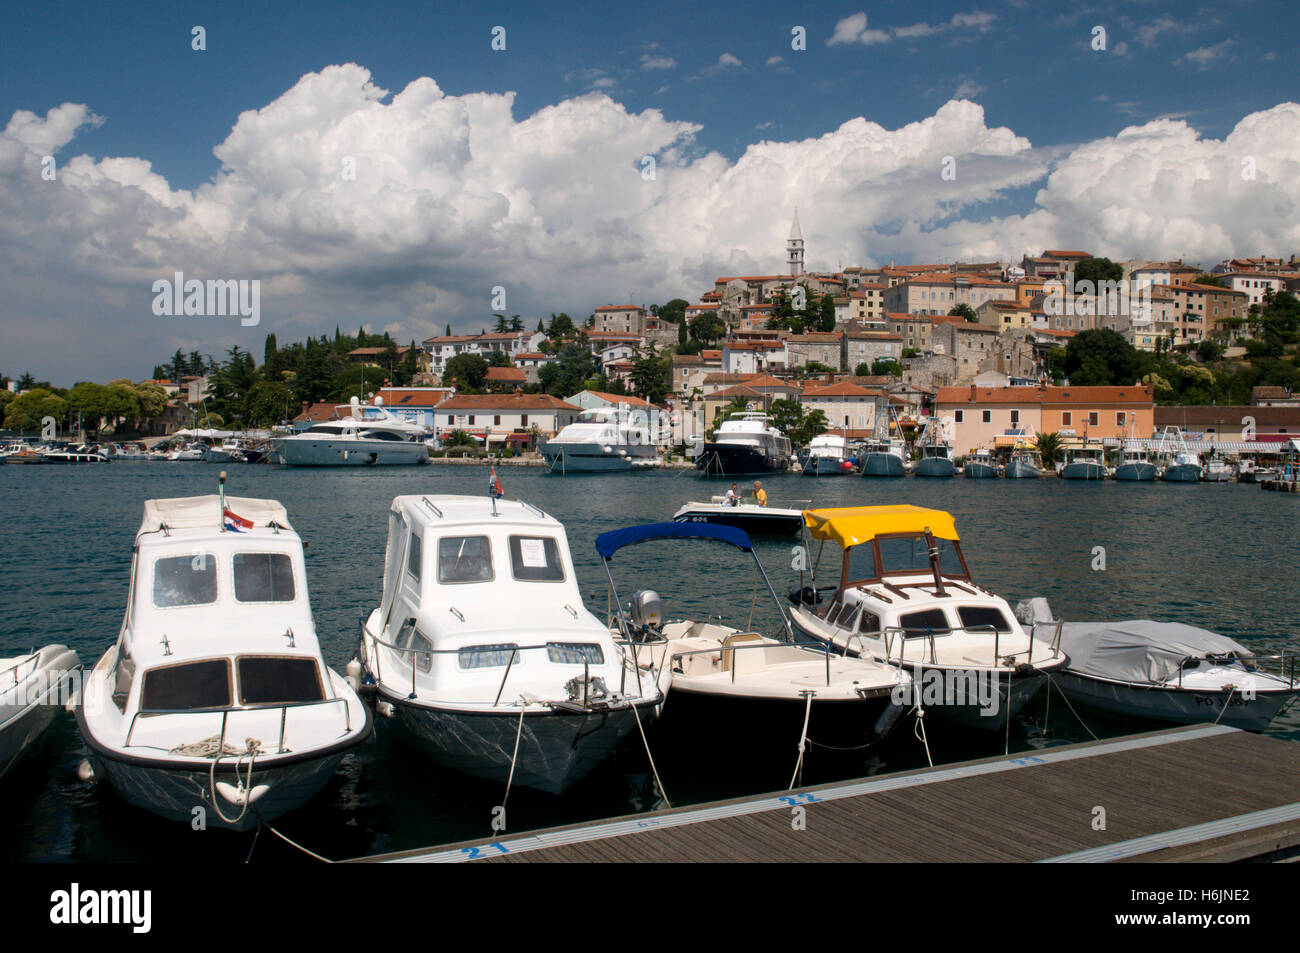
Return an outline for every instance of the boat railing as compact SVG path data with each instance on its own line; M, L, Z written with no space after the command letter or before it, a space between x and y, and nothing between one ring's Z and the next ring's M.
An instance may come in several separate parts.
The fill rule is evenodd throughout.
M411 690L407 697L409 701L418 699L417 679L419 670L414 660L416 656L429 658L431 667L433 657L441 655L457 655L476 649L482 650L482 646L468 646L446 649L423 649L399 646L367 633L363 623L362 628L363 638L400 654L412 656L411 673ZM498 707L509 676L518 657L522 653L553 648L549 643L523 646L512 645L509 650L510 654L493 702L493 707ZM590 681L590 659L584 658L582 662L584 669L584 691L583 706L587 705L587 692ZM644 697L641 682L641 671L634 658L632 669L636 673L638 697ZM626 695L627 664L622 664L619 694ZM625 646L616 639L614 643L621 655L624 663L628 661ZM375 652L376 679L383 681L380 658ZM503 647L500 652L506 651Z
M895 638L900 646L900 660L904 653L902 647L911 639L923 638L929 650L928 664L937 664L936 639L956 634L993 634L992 666L996 667L1008 659L1012 660L1023 651L1027 656L1027 662L1032 662L1033 645L1034 641L1032 630L1029 639L1029 647L1025 650L1012 652L1004 657L1000 650L1000 638L1003 632L993 624L964 626L955 628L910 628L895 626L884 627L883 634L886 658L891 655ZM1053 659L1059 656L1060 623L1047 623L1058 626L1053 642ZM924 664L927 660L923 651L920 661Z
M761 641L749 641L742 643L733 643L725 640L716 647L672 652L671 656L674 660L701 655L709 655L718 656L719 664L730 671L731 683L735 683L737 667L734 657L727 654L734 651L738 651L778 647L793 648L824 655L826 671L826 683L829 687L831 682L830 663L834 646L829 642L825 643L824 650L820 650L815 646L788 642L768 637L756 632L735 632L728 639L738 635L757 635Z
M17 674L22 667L32 665L32 673L36 671L39 665L39 656L37 652L24 657L4 670L0 670L0 681L12 678L12 685L6 684L0 684L0 690L15 687L22 681ZM23 678L29 677L24 674Z
M1300 676L1296 673L1300 665L1300 653L1285 651L1279 654L1235 656L1230 654L1218 655L1211 654L1186 656L1180 661L1178 669L1178 687L1182 688L1183 671L1188 668L1197 668L1203 662L1214 664L1239 664L1250 672L1258 671L1262 673L1284 678L1292 689L1300 689ZM1276 671L1272 671L1261 662L1277 662Z
M279 739L276 753L284 753L288 751L284 746L288 710L342 705L345 718L345 733L351 732L351 709L345 696L330 698L298 702L267 703L220 709L221 725L218 740L218 752L224 751L226 733L230 716L251 712L280 711ZM132 717L123 747L130 748L137 720L143 716L172 716L176 715L199 716L212 716L219 712L214 709L138 709Z

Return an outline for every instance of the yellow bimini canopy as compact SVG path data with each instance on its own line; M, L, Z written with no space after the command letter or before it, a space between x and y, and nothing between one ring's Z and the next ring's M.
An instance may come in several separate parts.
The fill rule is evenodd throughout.
M887 506L869 506L804 510L803 515L804 523L812 538L819 540L835 540L845 549L869 541L880 535L923 533L928 529L934 537L955 541L959 540L953 517L947 512L904 504Z

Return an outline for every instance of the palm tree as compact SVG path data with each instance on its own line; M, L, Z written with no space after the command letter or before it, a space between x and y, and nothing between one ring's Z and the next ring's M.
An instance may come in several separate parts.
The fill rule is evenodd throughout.
M1058 432L1040 433L1037 438L1037 447L1040 453L1044 465L1049 466L1056 464L1061 452L1061 442Z

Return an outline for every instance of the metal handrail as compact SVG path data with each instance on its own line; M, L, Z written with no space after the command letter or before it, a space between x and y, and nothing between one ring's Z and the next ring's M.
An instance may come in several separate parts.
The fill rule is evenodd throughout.
M719 664L721 664L723 653L735 650L781 647L789 647L814 653L818 651L814 646L798 643L792 643L770 638L759 633L755 632L760 638L769 640L760 642L750 642L743 644L724 645L720 643L717 647L678 652L673 652L671 657L675 659L698 655L710 654L719 656ZM731 680L734 685L736 668L733 658L731 666ZM830 685L829 672L829 651L827 657L827 684ZM666 639L666 645L676 640ZM752 634L736 632L732 634Z
M223 750L225 734L229 715L234 713L282 710L282 715L278 748L280 752L284 752L284 738L287 716L287 709L343 704L345 716L345 731L351 731L351 712L346 696L302 702L270 703L213 709L138 709L132 717L123 747L129 749L137 719L142 716L175 715L212 715L220 711L222 718L221 730L219 737L219 750Z
M6 669L0 672L0 679L14 672L21 667L30 663L37 663L39 660L39 652L34 652L21 659L13 665ZM17 687L20 682L17 675L13 675L14 680L13 687ZM36 668L39 669L39 664Z

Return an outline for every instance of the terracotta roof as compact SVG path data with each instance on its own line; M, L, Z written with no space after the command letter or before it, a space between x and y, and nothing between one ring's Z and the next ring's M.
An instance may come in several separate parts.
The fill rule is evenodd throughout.
M845 334L851 340L899 341L903 340L900 336L886 331L850 331Z
M788 343L822 344L839 343L841 338L840 333L824 332L810 332L802 334L791 334L788 338Z
M942 403L996 404L1001 403L1076 404L1127 403L1152 404L1153 400L1152 392L1144 385L1124 387L1104 386L1069 387L1001 387L997 388L943 387L939 389L936 401Z
M582 409L552 396L543 394L506 394L468 395L460 394L448 399L438 406L438 411L451 410L504 410L508 411L551 410L580 412Z
M295 421L321 421L335 419L337 403L331 401L311 404L307 409L301 412L292 419Z
M728 399L740 396L751 398L760 398L766 396L742 384L741 384L714 393L708 396L707 400Z
M706 361L720 361L721 359L722 353L720 349L702 349L700 352L700 356Z
M1087 258L1092 257L1089 252L1072 250L1045 250L1043 255L1058 258Z
M853 396L858 397L874 397L885 396L881 391L871 390L851 382L843 381L817 388L809 387L804 390L802 395L803 399L813 399L827 397Z
M591 390L587 390L580 393L587 393L614 404L622 403L634 406L639 406L650 407L650 403L642 398L630 395L619 395Z
M516 384L526 382L527 377L524 371L516 367L508 367L492 366L487 370L486 380L491 383L501 383Z
M620 306L608 305L606 306L601 306L594 309L595 312L624 311L638 311L642 310L639 306L633 305L624 305Z
M1284 407L1212 405L1190 405L1186 406L1160 406L1155 408L1154 421L1157 428L1171 425L1196 428L1207 426L1241 429L1243 417L1250 416L1255 419L1258 430L1262 431L1266 428L1283 427L1293 436L1300 431L1300 407Z
M454 389L450 387L438 388L383 388L378 391L377 396L382 397L385 405L390 407L435 406L453 394Z

